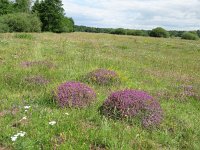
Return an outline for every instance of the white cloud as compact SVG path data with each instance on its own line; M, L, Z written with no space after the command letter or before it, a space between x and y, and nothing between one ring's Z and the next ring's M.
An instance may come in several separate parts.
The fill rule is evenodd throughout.
M81 25L93 26L100 27L112 27L116 28L121 27L126 28L149 29L159 26L166 27L164 28L171 29L187 30L194 29L200 29L200 18L198 14L200 14L200 0L139 0L81 0L64 0L63 3L66 11L66 15L74 18L76 24Z

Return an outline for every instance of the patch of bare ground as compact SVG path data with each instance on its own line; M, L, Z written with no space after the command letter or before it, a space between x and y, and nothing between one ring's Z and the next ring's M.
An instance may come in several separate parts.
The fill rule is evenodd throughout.
M88 149L93 150L107 150L106 145L102 144L96 144L92 143L94 144L90 144L90 148Z
M12 108L8 110L4 110L0 112L0 117L4 117L4 116L9 114L14 115L16 115L19 111L19 109L17 108Z

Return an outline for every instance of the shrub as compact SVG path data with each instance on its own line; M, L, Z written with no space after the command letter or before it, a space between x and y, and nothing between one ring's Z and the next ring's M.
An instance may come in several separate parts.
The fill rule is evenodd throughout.
M198 40L199 39L197 34L189 32L184 32L182 36L182 39L191 40Z
M5 33L9 32L9 28L8 25L0 22L0 33Z
M14 14L10 14L4 15L0 17L0 23L5 25L8 26L9 30L9 32L40 32L41 30L41 23L38 17L32 14L20 13L16 13Z
M24 39L33 39L34 38L33 35L29 34L25 33L27 34L23 33L25 34L17 34L16 33L15 38Z
M159 125L162 119L162 110L159 103L151 96L147 93L143 91L133 90L125 90L121 91L118 91L111 94L106 100L100 108L100 110L101 114L105 115L105 116L117 119L129 118L130 119L136 117L138 117L142 119L142 123L144 127L149 127Z
M160 27L158 27L154 29L150 32L149 36L150 35L152 37L159 37L168 38L169 36L169 32L162 28Z
M94 101L96 97L96 96L95 92L91 88L86 85L82 83L76 82L67 82L60 85L59 86L55 92L55 97L58 103L61 107L84 107L88 105Z
M107 85L115 83L118 83L120 81L119 77L117 73L111 70L104 69L100 68L100 69L95 70L87 74L89 75L86 76L86 80L90 82L96 83L100 85Z

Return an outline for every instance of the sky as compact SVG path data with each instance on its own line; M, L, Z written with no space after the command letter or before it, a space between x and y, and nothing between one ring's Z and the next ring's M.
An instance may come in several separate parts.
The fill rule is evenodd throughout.
M63 0L64 7L66 15L73 18L76 25L82 25L96 27L117 28L140 29L151 29L159 26L169 30L195 30L200 29L200 0Z

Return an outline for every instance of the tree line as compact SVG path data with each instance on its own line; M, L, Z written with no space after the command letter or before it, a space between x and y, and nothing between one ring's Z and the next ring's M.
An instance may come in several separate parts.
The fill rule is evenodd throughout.
M125 35L142 36L160 37L166 38L173 37L180 37L184 39L189 39L194 40L199 39L200 35L200 30L194 31L178 31L174 30L168 31L160 27L154 28L156 29L148 30L138 30L132 29L116 28L118 29L110 28L99 28L93 27L81 26L75 25L75 31L79 32L83 32L100 33L107 33L112 34Z
M171 31L167 31L160 27L150 30L138 30L119 28L115 29L111 28L99 28L83 26L73 25L75 24L73 19L65 16L63 7L62 0L35 0L33 3L32 0L0 0L0 33L3 32L53 32L57 33L68 32L86 32L101 33L105 33L123 35L143 36L160 37L166 38L171 37L180 37L184 39L197 40L200 36L200 30L194 31L177 31L175 30Z
M36 0L33 4L31 0L14 0L16 1L8 0L0 0L0 32L37 32L44 31L60 33L63 32L73 32L74 30L74 22L72 18L66 17L64 12L63 5L61 0Z

